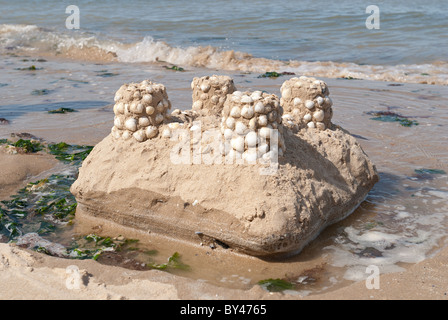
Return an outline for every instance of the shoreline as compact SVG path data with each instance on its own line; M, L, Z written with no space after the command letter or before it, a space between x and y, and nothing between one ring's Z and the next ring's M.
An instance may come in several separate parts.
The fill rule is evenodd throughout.
M16 245L0 244L0 269L2 273L2 281L0 285L0 298L4 300L29 299L62 300L106 299L119 300L127 299L150 300L285 300L412 300L420 299L428 300L448 300L448 286L448 248L445 248L435 256L413 266L404 272L380 275L380 290L369 290L363 281L326 293L307 296L267 292L259 286L255 286L249 290L244 290L224 288L155 270L145 271L136 271L113 266L102 265L92 260L80 260L76 261L52 257L16 247ZM68 289L65 284L71 273L66 271L68 267L74 265L78 267L84 280L79 289Z

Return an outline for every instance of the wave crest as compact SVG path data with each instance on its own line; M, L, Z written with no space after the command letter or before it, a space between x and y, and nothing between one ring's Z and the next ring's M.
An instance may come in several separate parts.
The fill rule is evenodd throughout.
M77 60L116 61L128 63L149 63L162 61L184 67L198 67L231 71L258 72L274 71L281 72L291 72L302 75L332 78L350 78L371 80L448 85L448 62L437 62L425 64L399 65L392 66L386 65L361 65L353 63L326 61L318 61L314 62L293 60L284 61L255 57L249 53L239 52L231 50L224 51L212 46L192 46L184 48L173 46L163 41L157 41L148 36L141 41L136 43L127 44L117 41L101 40L94 36L76 32L75 36L38 27L34 25L18 25L2 24L0 28L0 52L11 50L25 50L30 53L45 55L61 55L67 58Z

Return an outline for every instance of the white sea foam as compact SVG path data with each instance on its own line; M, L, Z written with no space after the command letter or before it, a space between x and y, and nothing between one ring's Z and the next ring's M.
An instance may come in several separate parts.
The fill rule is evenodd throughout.
M13 49L26 50L37 53L53 53L68 52L67 56L73 59L86 59L86 54L81 50L88 50L90 55L92 50L97 50L99 58L110 59L109 53L115 54L118 61L129 63L136 63L161 61L185 67L199 67L232 71L257 72L261 73L266 71L291 72L296 74L334 78L354 78L371 80L437 84L448 85L448 63L438 62L431 64L371 65L360 65L355 63L324 61L303 61L295 60L285 61L254 57L250 54L231 50L223 50L210 46L192 46L184 47L174 46L162 41L157 41L148 35L141 41L129 44L106 39L99 39L90 33L79 33L75 35L41 28L34 25L20 25L2 24L0 28L0 52ZM78 49L75 53L69 50Z

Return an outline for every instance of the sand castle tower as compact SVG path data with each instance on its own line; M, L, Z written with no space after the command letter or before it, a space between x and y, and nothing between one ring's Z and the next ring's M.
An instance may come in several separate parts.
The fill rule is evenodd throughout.
M304 128L316 128L320 130L324 130L331 127L331 121L333 113L332 108L332 101L329 95L329 89L325 82L316 79L312 77L307 77L303 76L299 78L294 77L284 82L281 88L281 98L280 102L284 109L285 114L284 119L288 125L298 124L299 129Z
M227 94L232 94L236 89L234 85L233 79L227 76L222 76L212 75L214 76L195 77L191 83L191 87L193 91L192 97L193 101L192 110L200 112L204 114L219 114L223 108L224 104L226 100Z
M115 116L112 130L112 134L115 139L122 139L126 140L132 137L140 143L157 136L159 132L158 128L163 122L167 115L167 111L172 107L164 85L146 80L140 83L134 83L126 84L120 87L115 96L115 103L114 110Z
M262 158L266 160L274 158L275 154L281 157L286 149L283 134L282 118L283 110L276 95L259 91L249 92L244 92L236 91L226 99L222 113L221 130L225 140L230 147L226 150L231 154L230 158L243 159L249 162L255 162L258 158ZM276 134L275 141L271 141L274 137Z

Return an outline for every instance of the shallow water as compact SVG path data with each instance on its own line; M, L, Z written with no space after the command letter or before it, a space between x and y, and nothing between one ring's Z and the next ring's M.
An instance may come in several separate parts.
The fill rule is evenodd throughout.
M279 261L268 261L230 253L220 248L215 250L197 243L191 246L167 239L140 235L142 247L158 250L157 263L162 263L177 250L182 256L182 261L191 266L191 271L173 271L181 275L223 286L246 289L265 278L285 278L296 283L294 294L313 294L335 289L366 277L366 266L377 265L382 273L401 271L409 265L423 260L445 245L448 227L448 174L420 173L418 169L436 169L448 172L448 155L446 129L448 122L448 86L321 78L329 84L334 107L333 122L350 131L358 140L377 167L381 179L358 209L348 218L326 229L299 255ZM50 60L44 62L32 61L36 56L7 56L1 61L0 92L1 97L0 116L9 120L10 125L0 125L0 138L7 138L11 132L28 132L52 142L65 142L83 144L95 144L109 133L113 120L112 104L115 91L125 82L149 79L166 84L173 108L188 109L191 105L190 81L193 77L217 73L232 75L239 90L263 90L278 94L282 82L293 76L285 76L274 79L258 79L259 73L223 72L191 67L184 72L167 71L162 63L156 64L96 63ZM391 111L418 122L417 126L405 127L396 122L383 122L371 120L370 111ZM74 235L79 235L80 230L68 229L51 240L68 244ZM78 109L75 114L49 114L45 111L62 107ZM33 90L48 89L47 95L32 95ZM32 71L17 70L31 65L44 69ZM91 229L80 229L90 234ZM106 258L101 263L108 263Z

